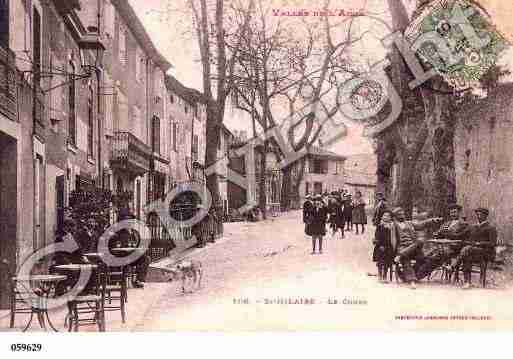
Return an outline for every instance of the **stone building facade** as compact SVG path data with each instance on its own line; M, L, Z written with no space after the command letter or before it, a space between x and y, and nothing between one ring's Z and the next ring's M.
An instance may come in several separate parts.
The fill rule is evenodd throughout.
M194 179L203 180L202 169L205 152L205 108L198 91L187 91L187 105L172 102L173 91L168 90L166 74L171 65L159 52L127 0L0 0L0 259L9 261L10 271L14 272L26 258L39 249L53 242L61 225L71 191L84 186L100 187L112 190L114 194L129 193L127 204L138 217L152 223L145 209L146 204L163 195L179 181ZM8 306L7 270L0 266L0 308ZM98 53L83 44L92 39L105 50L102 63L98 62ZM173 123L180 123L176 130Z
M196 90L186 87L173 76L167 75L165 81L167 92L168 121L170 125L170 134L171 152L170 157L173 164L173 186L178 183L193 180L204 182L204 176L203 172L206 144L206 105L200 93Z
M458 119L454 139L457 201L464 207L464 214L470 222L475 222L474 209L482 206L490 209L490 219L497 227L500 239L510 243L513 229L513 158L512 154L513 144L513 84L502 84L496 89L489 93L486 98L466 107L456 115Z
M356 155L348 155L344 163L345 189L354 196L356 191L360 191L366 203L369 208L374 207L377 178L376 171L377 173L377 160L375 154L358 154Z
M304 201L305 196L309 194L320 194L343 189L345 184L344 173L344 162L347 157L316 147L312 147L309 151L306 157L306 163L305 172L300 184L299 188L300 204Z
M103 163L105 174L105 187L110 189L115 193L128 192L131 199L129 204L138 218L143 218L146 204L163 195L167 188L169 168L169 147L168 138L169 124L167 120L165 75L171 65L158 51L130 4L125 0L104 0L100 2L102 18L101 30L107 50L103 62L103 95L105 119L104 124L104 133L109 142L109 160ZM85 8L94 12L96 0L87 0ZM94 16L87 16L84 11L84 18L94 19Z

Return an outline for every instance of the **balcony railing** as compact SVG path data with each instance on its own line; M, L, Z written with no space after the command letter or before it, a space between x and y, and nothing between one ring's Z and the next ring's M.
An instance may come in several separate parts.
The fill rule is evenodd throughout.
M17 121L17 101L16 78L15 57L13 52L0 46L0 112L11 120L13 121Z
M132 134L128 132L115 132L114 136L111 141L111 162L114 167L120 167L129 171L133 172L138 175L142 174L150 170L150 162L152 158L151 148Z

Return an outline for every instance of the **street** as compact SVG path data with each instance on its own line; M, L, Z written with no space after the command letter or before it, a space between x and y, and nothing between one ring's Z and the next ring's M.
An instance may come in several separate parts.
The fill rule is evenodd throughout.
M511 320L510 292L503 289L475 289L468 291L435 283L421 283L416 291L394 283L381 285L375 277L367 274L377 272L371 258L373 227L368 228L364 236L357 236L352 232L346 233L346 239L331 239L331 235L326 236L324 255L311 255L311 241L304 236L300 212L292 212L264 222L226 224L225 232L228 239L193 257L201 261L205 270L203 288L192 294L182 295L178 292L178 285L171 285L146 314L134 330L273 330L357 329L370 328L382 329L447 328L493 328L501 321ZM451 320L397 320L395 316L460 316ZM282 304L278 303L312 302L316 304ZM466 316L476 316L488 318L470 318Z
M421 282L416 291L396 283L380 284L375 277L367 274L377 272L370 259L372 246L371 239L373 228L369 227L365 234L357 236L352 232L346 232L346 239L333 239L328 234L323 255L311 255L311 241L304 236L300 212L295 211L261 222L253 223L239 222L225 224L225 237L216 243L191 253L190 257L202 262L204 272L202 287L190 294L183 295L177 282L146 283L145 289L129 289L128 320L126 324L121 323L118 312L107 313L107 331L236 330L301 330L340 329L484 329L504 325L513 318L510 302L511 293L509 289L475 289L467 291L437 283L436 278L431 282ZM51 313L58 327L62 329L64 310ZM1 311L0 328L8 328L7 312ZM16 325L18 331L26 319L26 315L18 315ZM97 331L96 326L79 329Z

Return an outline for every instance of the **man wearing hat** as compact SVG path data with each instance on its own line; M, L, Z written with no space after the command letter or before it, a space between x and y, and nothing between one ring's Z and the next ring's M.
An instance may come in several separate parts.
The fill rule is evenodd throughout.
M387 208L386 204L386 200L382 192L377 192L376 195L376 204L374 209L373 222L374 226L380 225L383 214Z
M495 253L495 248L497 244L497 229L488 222L489 210L481 207L475 210L478 223L471 228L469 237L460 253L457 257L455 263L450 269L455 269L462 265L462 269L464 276L464 289L470 289L471 285L471 281L472 263L479 263L485 260L490 261L494 259Z
M412 289L416 288L417 277L414 269L411 265L411 260L416 260L416 267L418 268L424 263L425 259L422 249L423 243L418 241L416 231L424 228L434 223L439 223L443 220L440 218L432 218L421 221L410 221L406 220L406 216L404 211L401 207L397 207L392 211L398 236L397 255L394 261L401 265L402 278L405 282L410 284Z
M434 238L441 238L455 241L454 244L442 247L443 248L437 247L433 249L425 254L425 261L418 269L416 275L419 280L424 278L431 274L434 270L458 255L463 247L462 242L468 238L470 230L469 224L461 218L462 207L456 203L449 206L449 220L443 223L438 231L434 233Z

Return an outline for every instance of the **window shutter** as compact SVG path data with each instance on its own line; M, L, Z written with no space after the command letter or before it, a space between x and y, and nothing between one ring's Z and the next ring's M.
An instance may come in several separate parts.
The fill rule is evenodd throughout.
M119 60L122 66L126 66L127 62L127 38L124 26L120 24L119 27Z
M115 14L115 11L113 6L111 2L106 0L105 5L104 13L105 29L105 33L106 33L108 37L114 37Z
M152 146L153 152L158 153L160 153L160 120L156 115L153 119L152 138Z

